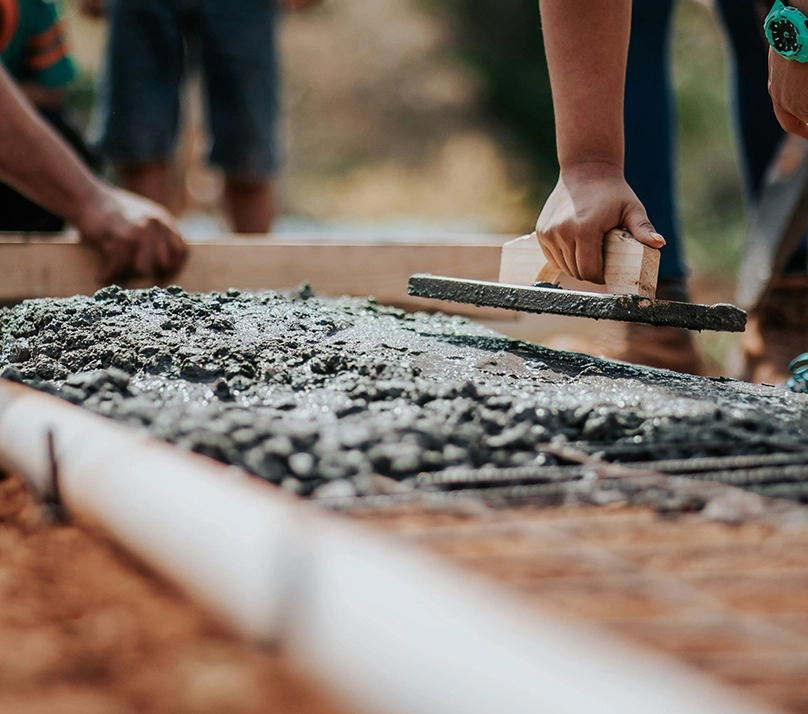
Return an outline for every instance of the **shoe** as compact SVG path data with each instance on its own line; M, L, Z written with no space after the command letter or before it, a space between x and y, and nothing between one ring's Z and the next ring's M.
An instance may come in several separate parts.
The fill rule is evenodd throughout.
M562 336L548 341L547 346L557 349L569 349L607 358L645 366L660 368L701 376L705 374L705 364L695 345L691 332L681 328L653 326L635 323L610 322L604 324L600 337L588 343L573 336ZM660 280L657 287L656 299L688 302L686 287L681 281Z
M789 367L793 358L808 350L808 275L789 275L779 279L761 307L749 314L746 331L740 341L742 363L739 377L747 381L773 385L783 383L792 376Z
M802 353L790 362L789 369L791 376L785 380L782 386L791 391L798 393L808 393L808 353Z

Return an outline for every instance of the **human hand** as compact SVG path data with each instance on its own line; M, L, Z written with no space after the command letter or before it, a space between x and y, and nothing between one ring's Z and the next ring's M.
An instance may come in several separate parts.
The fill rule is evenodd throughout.
M313 8L322 3L322 0L282 0L284 9L288 11L293 11Z
M769 47L769 92L772 98L775 115L784 130L808 140L808 90L808 64L786 59Z
M545 256L563 272L577 279L595 283L604 283L602 249L603 237L610 229L621 228L631 233L637 241L657 249L665 244L664 239L655 231L642 204L626 182L621 169L612 165L590 163L578 165L562 170L558 183L545 204L537 222L536 231Z
M153 202L129 192L102 184L95 195L81 207L75 222L84 242L96 249L102 256L101 280L105 285L115 281L124 282L135 277L156 278L159 282L168 279L178 272L186 258L187 248L177 230L174 220L166 209Z
M79 11L83 14L88 16L97 18L102 17L105 13L107 4L106 0L77 0Z

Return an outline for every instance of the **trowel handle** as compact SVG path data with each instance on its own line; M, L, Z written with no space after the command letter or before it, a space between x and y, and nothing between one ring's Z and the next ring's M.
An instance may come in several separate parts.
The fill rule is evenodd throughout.
M604 275L607 291L614 294L635 294L653 298L656 292L659 263L659 251L638 242L628 232L614 228L604 236L603 246L604 262ZM502 250L499 279L501 284L531 285L535 282L557 283L562 272L546 259L535 232L505 243Z
M542 258L545 262L543 266L540 270L534 282L558 284L560 276L562 271L548 261L542 252ZM534 237L537 234L533 234Z

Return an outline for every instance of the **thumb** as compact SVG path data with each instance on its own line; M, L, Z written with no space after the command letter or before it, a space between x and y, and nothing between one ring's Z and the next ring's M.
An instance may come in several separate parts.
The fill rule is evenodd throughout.
M665 245L665 239L657 232L648 218L647 214L643 206L639 202L626 211L623 223L623 228L629 232L637 241L650 247L658 249Z

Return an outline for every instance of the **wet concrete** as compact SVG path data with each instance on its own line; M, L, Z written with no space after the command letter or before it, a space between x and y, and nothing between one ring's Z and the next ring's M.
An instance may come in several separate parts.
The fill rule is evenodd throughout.
M510 340L465 319L443 315L411 314L361 299L320 299L304 288L290 295L239 293L188 295L178 288L129 291L108 287L92 297L29 301L0 312L0 376L32 385L189 449L242 467L293 492L336 498L416 486L416 474L456 466L520 466L554 461L536 447L551 440L625 446L673 458L698 453L755 453L775 443L808 449L808 397L773 388L632 367Z
M741 332L745 329L747 317L745 312L730 304L705 305L643 297L638 295L612 295L544 287L540 284L519 287L490 282L417 274L410 278L408 289L409 295L474 305L480 307L496 307L538 314L552 314L613 320L698 330Z

